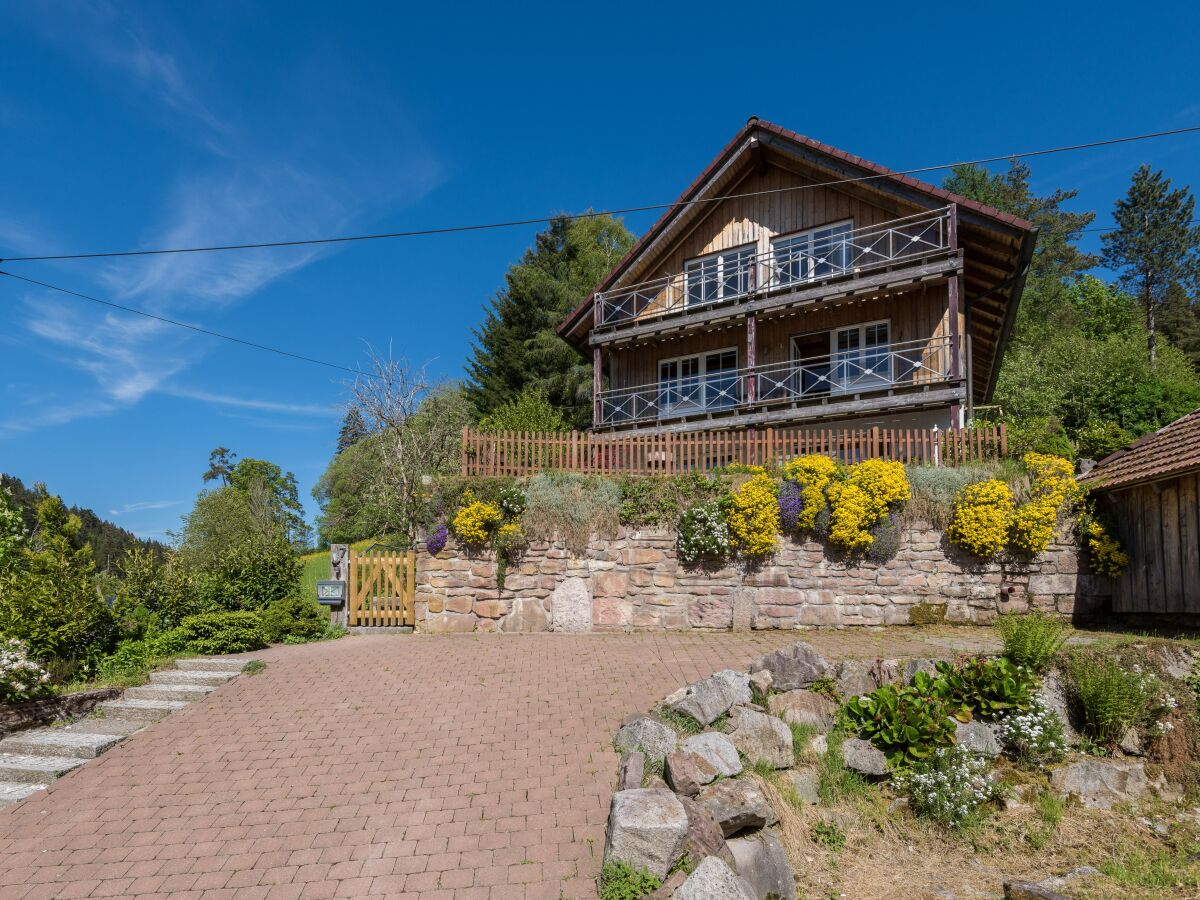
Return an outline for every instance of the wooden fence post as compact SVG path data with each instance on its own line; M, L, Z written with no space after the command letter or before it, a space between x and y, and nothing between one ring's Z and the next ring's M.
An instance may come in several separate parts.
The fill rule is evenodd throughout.
M468 476L468 442L470 431L469 425L464 425L462 432L462 440L460 449L461 459L460 473L462 477Z

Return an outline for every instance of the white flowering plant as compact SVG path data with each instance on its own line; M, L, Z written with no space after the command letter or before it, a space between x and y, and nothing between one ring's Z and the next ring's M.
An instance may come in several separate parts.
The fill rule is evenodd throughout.
M1067 746L1061 719L1054 711L1047 708L1036 699L1027 711L1015 711L999 719L999 738L1009 756L1019 763L1030 766L1041 766L1060 759L1066 754Z
M928 758L917 763L911 770L896 777L893 782L895 789L909 799L910 807L917 815L931 819L948 828L960 827L975 817L981 807L999 797L999 789L989 776L989 763L983 756L959 746L940 748Z
M46 692L49 688L50 675L44 669L28 657L25 647L20 641L12 639L0 643L0 702L10 702L31 699Z
M682 514L677 527L679 556L686 565L694 565L706 561L720 561L731 553L729 530L725 510L720 502L708 502L691 507Z

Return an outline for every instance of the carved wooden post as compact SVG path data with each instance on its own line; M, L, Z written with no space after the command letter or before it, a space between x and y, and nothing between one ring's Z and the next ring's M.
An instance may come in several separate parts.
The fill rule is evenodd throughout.
M334 544L330 546L331 560L331 580L342 582L344 600L341 610L332 609L330 615L332 624L348 625L349 619L350 594L349 589L349 545L343 544Z
M593 428L599 428L601 424L601 398L602 376L602 356L600 347L596 345L593 349Z
M746 364L747 370L744 401L748 404L753 404L756 399L757 389L755 368L757 364L756 337L756 316L753 312L746 316L745 328L746 334Z

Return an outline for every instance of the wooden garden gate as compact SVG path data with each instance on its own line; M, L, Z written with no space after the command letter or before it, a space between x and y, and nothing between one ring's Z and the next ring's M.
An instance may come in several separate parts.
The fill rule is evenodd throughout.
M358 551L351 549L348 554L347 623L350 627L413 626L415 621L416 552L411 550L405 551L381 549Z

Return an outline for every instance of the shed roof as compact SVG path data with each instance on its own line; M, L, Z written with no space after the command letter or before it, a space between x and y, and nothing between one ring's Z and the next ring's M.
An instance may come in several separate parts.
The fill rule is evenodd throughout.
M1109 490L1181 475L1200 469L1200 408L1101 460L1095 468L1080 480L1092 490Z

